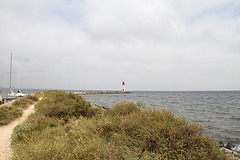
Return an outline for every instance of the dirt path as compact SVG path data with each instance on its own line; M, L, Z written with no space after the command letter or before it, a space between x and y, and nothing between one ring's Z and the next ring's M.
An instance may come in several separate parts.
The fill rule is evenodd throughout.
M10 124L3 126L0 127L0 160L7 160L11 159L12 155L11 142L11 135L13 131L13 128L17 125L23 122L30 114L34 112L34 106L36 103L32 105L27 109L25 111L24 109L22 117L19 118L10 123Z

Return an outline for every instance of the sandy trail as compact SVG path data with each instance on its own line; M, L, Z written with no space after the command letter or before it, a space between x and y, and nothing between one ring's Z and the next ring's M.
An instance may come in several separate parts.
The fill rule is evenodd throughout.
M11 135L13 131L13 128L17 125L23 122L30 114L34 112L34 106L36 103L32 105L30 105L25 111L24 109L22 117L19 118L10 123L10 124L3 126L0 127L0 160L8 160L12 158L11 140Z

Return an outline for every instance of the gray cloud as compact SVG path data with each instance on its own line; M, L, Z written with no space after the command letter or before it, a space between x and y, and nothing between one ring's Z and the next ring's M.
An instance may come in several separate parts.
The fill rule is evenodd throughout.
M94 0L76 1L72 0L67 2L63 1L14 1L1 0L0 5L0 42L3 58L3 87L8 86L10 52L14 52L14 65L15 73L14 84L17 88L18 82L17 76L21 65L23 76L23 87L30 88L84 89L109 89L113 90L120 89L121 81L126 81L127 89L134 90L215 90L240 89L240 47L240 3L234 0L204 1L193 1L195 2L173 0L169 1L117 0L112 1L108 0L100 1Z

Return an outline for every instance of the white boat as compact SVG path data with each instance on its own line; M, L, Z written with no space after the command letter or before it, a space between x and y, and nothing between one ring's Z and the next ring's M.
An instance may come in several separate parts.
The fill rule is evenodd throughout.
M20 91L22 90L18 90L17 94L16 92L15 95L17 97L24 97L28 95L26 94L24 94Z

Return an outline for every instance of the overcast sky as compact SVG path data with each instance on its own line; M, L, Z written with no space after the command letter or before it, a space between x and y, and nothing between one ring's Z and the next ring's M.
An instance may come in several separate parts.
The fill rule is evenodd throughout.
M21 73L22 88L33 88L89 90L120 90L122 81L126 82L126 90L240 90L240 0L126 0L0 0L0 33L1 83L2 87L9 87L10 53L13 53L13 84L14 88L19 88L19 73Z

